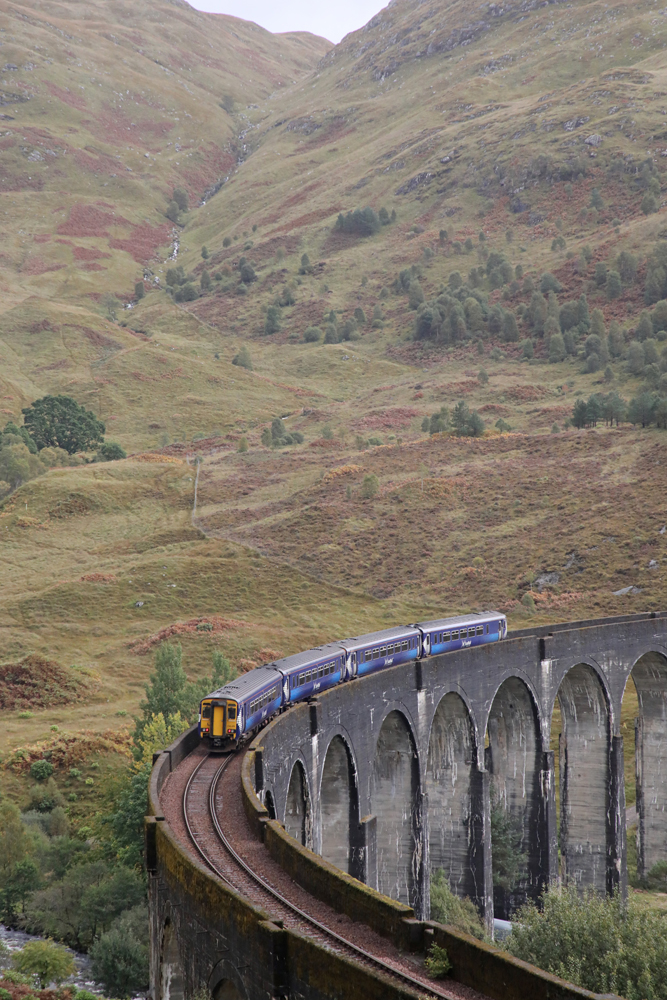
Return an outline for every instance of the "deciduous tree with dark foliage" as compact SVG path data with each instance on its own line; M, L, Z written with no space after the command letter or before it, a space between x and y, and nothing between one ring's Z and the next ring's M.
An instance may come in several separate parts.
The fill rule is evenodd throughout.
M64 395L54 396L47 395L22 410L24 417L24 423L39 450L48 447L59 447L71 454L81 451L86 451L104 442L105 424L96 418L94 414L79 404L72 398Z

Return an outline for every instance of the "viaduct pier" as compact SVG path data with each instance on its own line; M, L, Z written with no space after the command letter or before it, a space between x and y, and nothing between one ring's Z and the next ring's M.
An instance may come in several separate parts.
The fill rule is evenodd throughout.
M640 705L635 730L639 874L667 857L667 612L525 629L500 642L433 657L343 684L276 717L235 760L209 780L198 777L211 770L192 730L156 758L151 780L147 837L151 926L151 971L154 1000L185 1000L204 987L218 1000L432 995L455 996L461 984L498 1000L593 996L463 935L429 922L431 874L443 869L454 892L473 899L488 927L558 878L603 892L627 891L626 815L621 704L628 682L634 683ZM511 895L492 888L491 811L495 806L511 816L527 859L526 875ZM429 987L422 956L433 941L445 944L453 964L453 978ZM560 745L556 752L549 747L553 714L560 711ZM298 895L301 914L320 912L319 929L288 908ZM338 919L342 944L326 936ZM288 909L281 910L274 893L279 884ZM347 939L365 944L356 954L347 950ZM216 837L233 852L222 859ZM197 817L205 802L210 820ZM251 877L263 880L263 897Z

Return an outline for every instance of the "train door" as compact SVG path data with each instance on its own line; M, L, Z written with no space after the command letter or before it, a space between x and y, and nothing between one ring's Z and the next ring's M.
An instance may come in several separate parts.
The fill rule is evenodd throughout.
M211 737L215 739L221 739L226 737L226 705L216 704L213 707L213 715L211 733Z

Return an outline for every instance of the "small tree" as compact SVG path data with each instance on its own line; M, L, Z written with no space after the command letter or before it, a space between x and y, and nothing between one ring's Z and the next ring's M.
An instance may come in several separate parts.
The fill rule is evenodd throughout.
M253 371L253 366L250 353L246 344L241 346L239 351L232 360L233 365L242 367L250 371Z
M280 308L274 305L268 307L265 319L264 332L267 335L271 335L278 332L281 328L280 319Z
M313 273L313 268L310 261L308 254L304 253L301 258L301 261L299 271L299 275L308 275Z
M622 294L622 284L620 274L616 270L611 270L607 273L606 280L606 291L607 297L610 301L617 298Z
M189 208L188 197L187 193L182 188L175 188L173 192L172 199L177 205L181 212L187 212Z
M209 291L211 287L211 278L209 273L207 270L203 270L201 274L200 281L200 287L202 292L205 293Z
M627 369L630 374L637 375L641 374L645 365L645 355L643 345L635 340L632 340L628 347L627 356Z
M554 275L549 272L545 272L541 277L540 286L540 290L544 295L551 291L556 293L561 291L562 287L559 281L555 277Z
M180 216L180 210L177 202L172 199L168 204L165 211L165 215L168 219L176 224L179 224Z
M575 403L573 411L572 420L575 427L582 430L587 425L587 410L586 403L583 399L579 399Z
M135 284L135 300L139 301L143 299L145 295L144 281L140 281Z
M69 396L45 396L22 410L25 424L38 449L49 447L64 448L70 455L102 443L106 426L91 413Z
M93 974L97 980L103 984L108 994L115 997L132 997L145 992L149 982L147 933L148 917L145 906L141 905L122 914L114 923L111 928L96 941L90 951Z
M24 974L36 976L39 981L41 989L45 989L52 983L59 984L76 972L73 957L68 950L50 940L28 942L13 958L13 965L16 970Z
M201 250L201 255L202 259L207 260L208 260L210 255L207 247L203 246Z
M379 484L378 477L374 474L369 474L364 477L361 489L361 495L363 499L371 499L375 498L379 490Z
M561 362L565 359L566 353L564 340L562 334L557 332L550 337L549 344L549 358L550 362L555 363Z

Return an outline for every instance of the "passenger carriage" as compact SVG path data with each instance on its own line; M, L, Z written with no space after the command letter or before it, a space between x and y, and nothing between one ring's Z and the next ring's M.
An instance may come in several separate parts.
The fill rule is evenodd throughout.
M385 669L428 657L504 639L507 634L507 617L497 612L488 612L483 614L452 617L396 627L328 644L286 657L248 672L204 698L200 708L200 735L214 750L234 747L243 736L258 729L279 711L337 685Z

